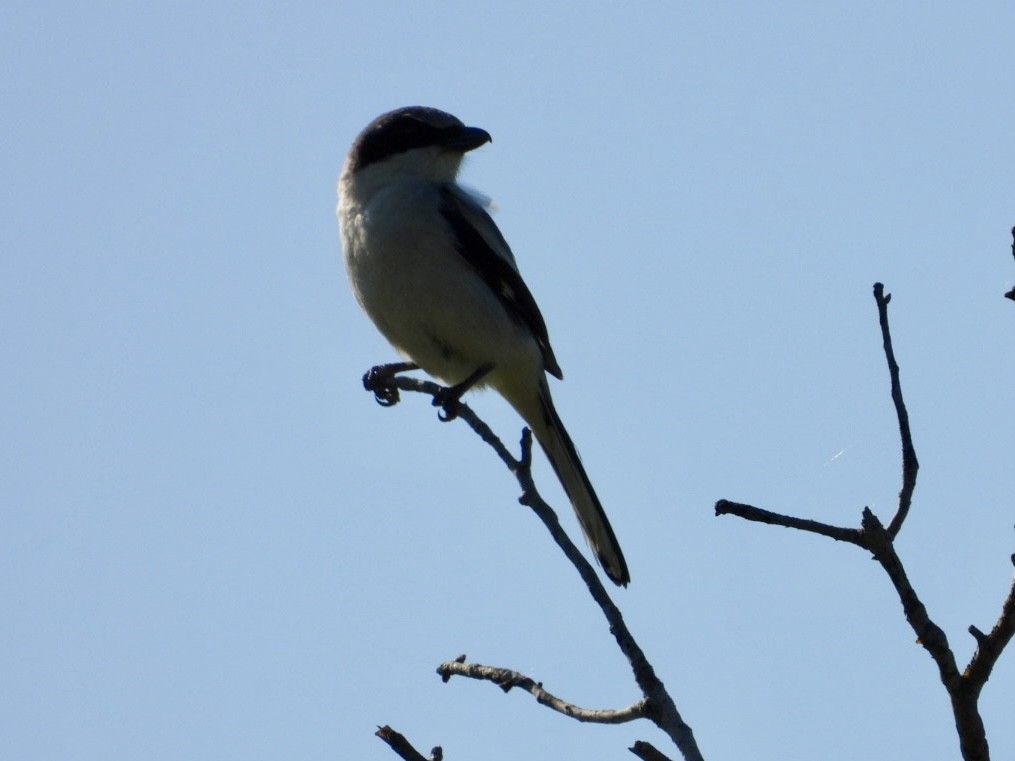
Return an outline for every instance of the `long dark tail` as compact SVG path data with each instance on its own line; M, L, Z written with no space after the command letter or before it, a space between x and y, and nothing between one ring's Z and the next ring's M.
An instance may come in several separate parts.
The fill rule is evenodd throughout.
M616 584L626 586L630 581L629 571L621 549L605 512L585 471L578 453L554 407L545 376L541 382L539 394L540 409L538 414L530 416L524 415L546 455L572 504L585 537L607 575Z

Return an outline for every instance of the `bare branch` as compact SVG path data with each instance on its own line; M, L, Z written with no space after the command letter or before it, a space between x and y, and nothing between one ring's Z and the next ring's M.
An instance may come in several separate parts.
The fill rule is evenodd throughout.
M645 717L645 701L641 700L624 709L587 709L562 700L543 688L541 684L515 671L509 669L466 663L457 659L441 664L436 671L446 683L454 675L493 682L506 692L516 687L530 693L540 703L562 714L583 722L606 724L620 724Z
M838 541L843 541L858 545L863 546L861 530L834 526L812 520L783 515L742 503L735 503L721 498L714 506L716 516L727 515L734 515L751 521L797 529L829 537Z
M437 746L432 749L430 757L425 757L410 744L405 737L387 725L379 727L375 735L385 742L405 761L442 761L443 755L441 747Z
M618 645L630 663L634 677L642 692L645 704L644 714L669 736L687 761L702 761L702 756L694 738L692 729L684 722L674 702L625 623L621 613L612 600L595 570L561 527L555 513L539 494L531 475L529 458L524 455L515 474L524 492L520 501L530 507L542 521L561 550L574 566L602 611ZM530 446L530 433L525 429L522 439L523 455Z
M466 404L459 402L454 411L492 448L513 474L522 490L519 502L532 509L544 524L555 542L576 569L605 616L611 632L631 666L634 677L643 694L643 700L636 703L643 717L650 720L670 737L686 761L703 761L691 728L685 723L674 702L626 625L620 611L613 602L593 567L563 529L554 511L541 497L531 475L531 431L523 429L520 446L521 452L518 459L514 458L503 444ZM385 407L397 402L397 394L389 393L385 384L407 391L414 391L430 395L437 401L443 396L443 387L431 382L403 376L376 374L371 372L363 379L372 378L375 383L367 387Z
M1013 577L1012 585L1002 606L1002 610L997 621L989 634L980 633L977 637L978 646L964 672L964 676L981 688L987 681L996 662L1004 649L1015 635L1015 577ZM1015 565L1015 555L1011 559Z
M649 743L645 741L636 741L629 751L645 761L671 761L668 757L659 751Z
M891 381L891 392L896 412L902 445L903 480L898 509L886 528L868 507L863 510L860 530L848 529L776 513L749 505L719 499L715 506L716 515L734 514L747 520L803 530L855 544L871 552L889 577L901 602L905 616L921 644L931 656L938 668L940 678L950 697L963 759L967 761L989 761L989 751L985 732L978 708L978 697L999 655L1015 634L1015 579L997 622L988 635L973 626L968 629L977 641L977 648L964 672L960 673L945 633L931 618L908 578L902 563L895 550L894 541L909 511L916 482L918 466L889 329L887 307L891 297L885 294L883 284L875 283L874 292Z
M949 692L957 688L960 677L955 660L944 631L931 620L925 607L910 583L887 530L869 508L863 510L862 525L864 545L881 565L893 583L902 604L905 616L917 636L919 642L930 654L938 666L941 680Z
M934 623L909 580L893 544L911 508L919 468L892 343L887 308L891 298L881 283L874 283L874 293L902 447L902 483L897 510L886 528L869 508L864 508L859 530L776 513L747 504L720 499L715 505L715 515L735 515L750 521L796 529L857 545L872 553L890 579L901 602L906 619L938 667L939 676L950 696L963 758L967 761L989 761L989 751L977 699L1001 653L1015 635L1015 579L992 631L987 635L973 625L968 630L978 645L964 672L960 673L945 632ZM458 402L445 420L461 417L496 453L513 474L523 491L519 501L534 511L579 574L602 611L622 652L627 658L644 697L625 709L594 710L568 703L545 690L539 682L509 669L466 663L464 655L437 668L445 683L454 675L493 682L506 692L516 687L531 693L539 703L581 722L616 724L646 717L669 735L686 761L703 761L690 727L683 721L670 695L634 639L592 565L564 532L554 511L541 497L531 476L531 432L523 428L520 457L516 459L493 432L467 405ZM376 367L364 377L364 385L384 407L399 402L398 389L432 395L435 405L446 404L448 390L432 382L396 375L415 366L403 364ZM376 733L407 761L426 761L403 737L386 726ZM646 761L670 761L649 743L640 741L628 750ZM441 749L436 747L430 761L441 761ZM1015 227L1013 231L1013 251L1015 255ZM1007 296L1015 300L1015 288Z
M487 444L492 447L499 457L513 473L520 463L513 457L501 441L492 431L487 424L476 415L466 403L459 401L455 409L456 417L465 421L480 437ZM445 388L434 382L409 376L400 375L387 378L390 387L431 396L436 400L440 397ZM382 402L382 406L391 406L398 401L397 391L394 395L395 402L386 403ZM368 387L380 399L383 392L374 391L374 388ZM372 371L364 375L365 379L372 375Z
M902 395L898 364L895 358L889 326L887 308L891 298L890 294L885 295L883 283L875 283L873 287L874 295L877 305L885 355L890 375L891 395L895 407L902 447L903 481L899 496L898 510L886 528L892 540L896 537L909 511L916 482L919 466L912 440L908 415Z

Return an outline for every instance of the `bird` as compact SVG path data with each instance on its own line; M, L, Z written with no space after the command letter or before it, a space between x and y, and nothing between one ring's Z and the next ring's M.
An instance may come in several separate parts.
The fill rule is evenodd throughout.
M457 177L465 154L493 141L489 133L435 107L409 106L386 112L369 123L352 142L339 176L337 213L346 271L356 300L380 332L408 362L373 368L374 376L419 368L448 386L438 402L450 417L459 397L472 388L491 387L499 393L525 421L547 457L573 507L583 534L607 576L620 587L631 582L628 567L614 532L575 447L554 406L546 376L564 377L551 346L545 321L505 239L487 211L485 200L458 184Z

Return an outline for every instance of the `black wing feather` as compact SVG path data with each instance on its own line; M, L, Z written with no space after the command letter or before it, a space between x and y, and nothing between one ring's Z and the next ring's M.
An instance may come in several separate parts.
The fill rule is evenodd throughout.
M563 377L550 345L546 325L533 296L513 264L495 251L484 236L469 220L461 207L467 203L469 213L488 223L488 231L496 236L497 241L510 258L510 249L493 221L483 208L447 185L441 192L440 211L452 229L456 239L458 252L471 266L496 296L512 319L528 328L539 346L546 370L558 378Z

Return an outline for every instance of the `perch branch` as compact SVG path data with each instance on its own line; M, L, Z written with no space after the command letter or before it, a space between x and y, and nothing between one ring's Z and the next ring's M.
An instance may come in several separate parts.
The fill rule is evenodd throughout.
M531 431L523 429L520 445L520 456L516 459L491 430L466 404L459 402L455 410L457 417L463 420L492 448L514 476L522 491L519 502L529 507L541 520L555 542L577 571L601 610L618 645L630 664L635 680L642 691L643 699L636 703L643 717L650 720L670 737L686 761L704 761L691 729L682 718L672 698L623 620L622 614L610 597L594 568L562 528L556 514L540 495L531 474ZM391 374L383 380L393 388L427 394L437 400L443 396L444 388L432 382ZM387 393L384 385L376 381L367 387L384 406L392 406L387 401L398 398L397 393ZM364 376L364 384L374 373Z

